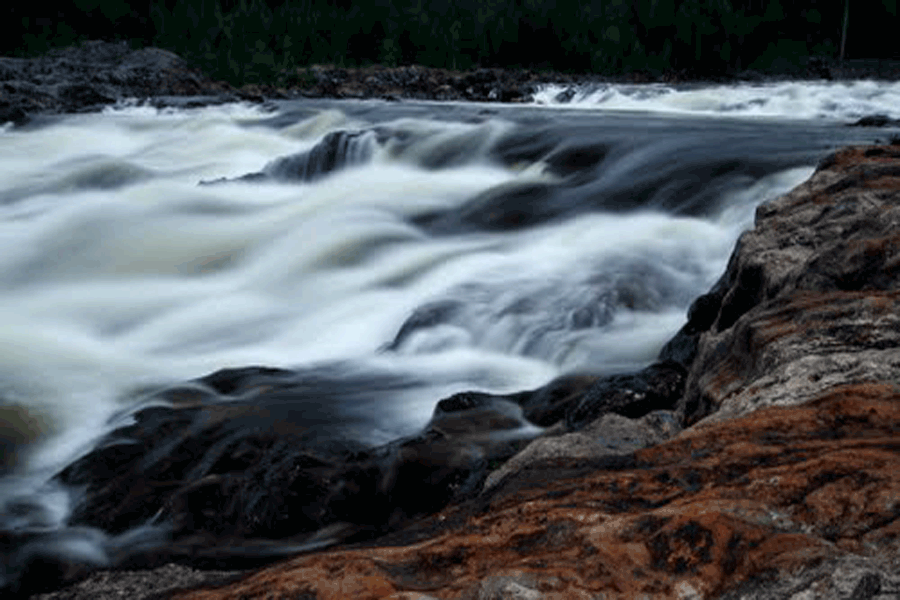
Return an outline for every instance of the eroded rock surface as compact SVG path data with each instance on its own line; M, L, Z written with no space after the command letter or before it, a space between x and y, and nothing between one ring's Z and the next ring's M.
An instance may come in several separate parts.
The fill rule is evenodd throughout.
M687 368L687 388L676 409L686 429L657 445L603 454L595 437L572 445L569 454L530 451L536 458L494 481L482 493L375 541L294 559L249 575L225 587L180 593L178 599L262 597L440 599L483 598L821 598L886 599L899 594L898 561L900 554L900 322L900 148L866 147L846 149L824 161L811 179L787 195L758 208L756 228L742 236L725 274L711 292L696 302L687 325L662 354ZM575 407L599 381L572 376L542 391L549 400L564 403L557 416ZM577 433L581 435L621 418L606 414Z
M784 196L757 208L756 228L741 236L726 273L711 293L696 303L689 327L702 331L681 407L689 424L715 412L715 420L747 414L759 407L797 405L836 386L852 382L900 384L900 205L900 146L851 148L825 159L811 179Z

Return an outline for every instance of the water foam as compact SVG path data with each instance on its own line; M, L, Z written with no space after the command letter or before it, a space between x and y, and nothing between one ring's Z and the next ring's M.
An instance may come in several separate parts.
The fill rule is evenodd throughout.
M543 86L534 94L533 101L536 105L610 111L649 111L666 114L753 118L854 120L870 114L883 114L900 119L900 82L862 81L846 82L809 81L757 84L672 86L663 84L593 84L578 86L551 84Z

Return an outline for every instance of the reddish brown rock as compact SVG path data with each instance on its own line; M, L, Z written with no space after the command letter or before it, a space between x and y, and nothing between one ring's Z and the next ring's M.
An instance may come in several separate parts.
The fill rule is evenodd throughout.
M700 336L697 356L689 375L681 407L689 424L713 412L715 420L746 414L761 406L798 404L837 385L852 382L900 382L900 201L900 147L849 148L826 159L811 179L784 196L758 208L755 229L744 234L718 287L721 300L707 330Z
M758 210L756 228L743 236L719 285L695 307L684 337L697 345L680 411L689 427L668 441L632 453L586 459L562 455L529 463L474 499L431 516L368 547L350 547L299 557L251 574L228 586L181 592L181 599L270 598L362 599L465 598L854 598L886 598L900 591L900 326L900 148L848 148L826 161L808 182Z
M738 419L696 426L669 442L637 453L632 460L606 463L560 459L533 466L480 501L430 517L429 526L452 523L430 539L405 546L347 550L303 557L259 572L227 588L184 594L180 598L290 597L304 591L319 599L400 597L397 591L424 593L437 598L458 598L478 588L487 576L528 576L544 598L593 598L602 592L609 598L664 597L711 597L755 578L774 578L819 561L836 560L848 553L875 554L895 548L900 507L900 443L896 438L900 420L900 392L890 386L841 387L798 408L771 407Z

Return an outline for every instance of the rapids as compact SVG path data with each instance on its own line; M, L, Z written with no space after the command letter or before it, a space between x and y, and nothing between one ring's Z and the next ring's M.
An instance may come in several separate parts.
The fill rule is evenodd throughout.
M745 86L677 89L633 86L581 89L559 101L560 88L547 87L528 105L363 101L288 101L163 110L131 101L96 113L48 117L24 128L4 127L0 137L0 532L45 532L42 544L101 564L113 564L116 548L150 542L165 534L144 523L122 537L66 526L74 491L61 488L50 480L154 391L228 367L261 365L319 372L333 423L368 445L416 432L430 419L437 401L461 390L508 392L537 387L566 372L619 373L647 366L684 321L686 308L721 275L739 233L751 225L755 207L806 180L827 151L853 143L870 143L888 133L846 127L846 121L876 111L898 118L896 84L858 82L851 84L799 83L750 90Z

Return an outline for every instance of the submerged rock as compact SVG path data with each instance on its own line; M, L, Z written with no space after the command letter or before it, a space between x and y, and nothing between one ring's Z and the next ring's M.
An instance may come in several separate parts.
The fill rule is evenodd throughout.
M201 181L198 185L208 185L224 183L231 181L243 181L248 182L270 180L312 182L340 169L364 164L371 159L377 145L376 135L375 131L335 131L324 136L321 141L308 151L274 160L260 172L250 173L233 180L222 178L211 181Z
M850 126L863 127L895 127L900 126L900 119L893 119L884 114L874 114L865 116L850 124Z

